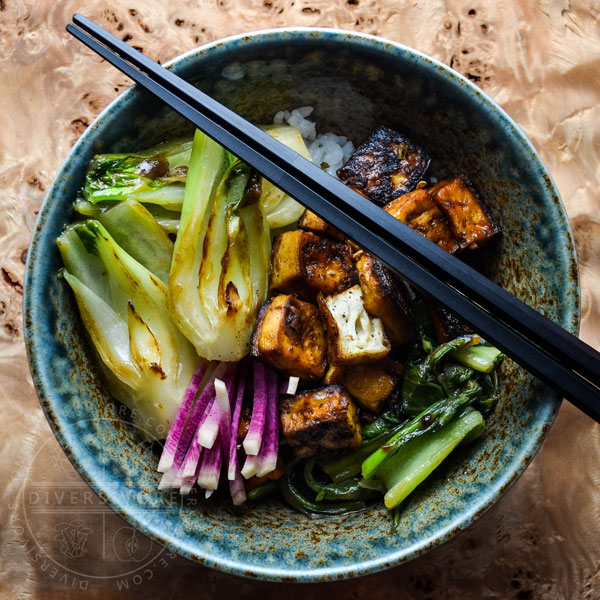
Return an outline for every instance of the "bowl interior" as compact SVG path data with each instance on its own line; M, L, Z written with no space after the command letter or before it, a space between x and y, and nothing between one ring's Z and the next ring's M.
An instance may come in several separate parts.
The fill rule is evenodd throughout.
M502 367L502 398L480 441L458 452L406 501L397 532L391 533L389 513L380 506L346 517L309 519L276 502L233 508L226 496L205 502L196 495L185 500L157 491L156 452L140 442L117 405L102 387L85 341L70 290L56 276L61 263L54 240L72 216L71 204L83 181L86 166L94 152L139 149L191 131L189 125L144 92L133 88L111 104L83 135L60 170L41 211L28 258L25 306L26 343L34 381L44 410L63 447L80 472L109 504L148 534L193 560L233 573L277 580L322 580L366 574L416 557L465 527L500 497L533 457L554 418L561 400L509 360ZM367 36L324 30L278 30L229 39L192 52L174 62L171 68L252 121L269 124L278 110L311 105L320 132L332 131L360 142L375 126L384 123L407 133L433 156L430 173L438 177L468 172L504 232L500 240L480 257L480 266L497 282L571 331L577 330L579 311L577 268L570 229L557 192L533 148L506 115L471 84L434 61L406 48ZM245 77L236 80L222 78L222 68L237 61L244 63Z

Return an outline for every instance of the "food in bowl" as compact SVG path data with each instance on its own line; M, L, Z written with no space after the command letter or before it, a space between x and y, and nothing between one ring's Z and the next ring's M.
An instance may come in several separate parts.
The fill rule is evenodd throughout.
M163 473L159 489L174 488L187 495L196 483L208 498L222 482L228 483L234 505L280 492L289 505L310 515L343 514L359 510L383 494L386 507L394 510L458 445L478 437L484 430L483 416L492 409L497 398L496 370L503 356L429 298L423 297L338 231L290 198L202 133L196 132L193 141L174 141L137 153L95 156L74 209L90 219L70 225L57 240L65 266L61 273L72 289L111 393L144 420L149 437L166 440L157 470ZM355 151L347 139L331 134L317 137L308 117L311 107L278 113L266 132L338 175L347 184L449 252L473 251L500 232L465 174L428 183L424 177L430 161L425 151L403 134L379 125ZM301 132L315 138L307 148Z

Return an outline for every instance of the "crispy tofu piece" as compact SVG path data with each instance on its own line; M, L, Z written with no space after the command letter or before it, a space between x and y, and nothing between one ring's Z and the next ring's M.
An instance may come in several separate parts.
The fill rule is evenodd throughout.
M362 439L356 406L344 388L336 385L312 390L284 400L280 406L280 418L284 437L299 458L306 458L318 454L324 456L332 455L342 450L356 449L360 446Z
M344 243L321 237L311 232L296 230L280 234L275 240L273 247L270 289L273 291L296 294L305 300L314 300L319 292L329 295L341 292L353 284L355 272L350 248Z
M298 222L298 228L339 241L344 241L344 234L336 228L330 225L324 220L310 210L306 209Z
M453 313L448 310L442 305L429 298L425 298L425 303L435 331L436 339L439 344L445 343L465 334L470 333L471 329L457 318Z
M302 301L292 295L279 295L262 305L252 338L251 355L260 358L272 366L294 376L307 380L322 379L327 365L327 346L324 328L318 309L315 305Z
M341 365L355 364L376 361L383 358L389 353L391 346L380 319L372 316L365 310L362 292L360 286L356 285L339 294L325 297L320 293L318 297L319 307L327 328L328 354L330 364Z
M384 206L384 210L447 251L454 254L460 247L443 213L433 201L426 189L418 189L395 199Z
M376 363L357 365L346 372L344 379L344 385L352 397L364 408L376 415L380 413L386 402L399 383L403 369L401 364L388 358Z
M341 181L378 204L382 205L396 197L412 190L422 178L431 160L421 148L412 143L407 137L385 126L381 126L374 130L365 142L357 148L348 161L337 173Z
M364 307L369 314L380 318L383 323L386 334L392 345L396 347L404 345L415 337L417 330L411 310L392 275L382 263L364 252L355 264L363 297Z
M464 174L454 178L441 181L428 191L433 201L439 207L446 217L453 234L457 241L461 250L467 248L475 249L499 233L500 229L488 214L472 184Z

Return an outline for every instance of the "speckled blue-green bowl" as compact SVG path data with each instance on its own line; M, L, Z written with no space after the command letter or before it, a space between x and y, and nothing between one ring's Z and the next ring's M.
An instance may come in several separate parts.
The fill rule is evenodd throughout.
M194 561L231 573L273 580L298 581L334 580L375 572L417 557L462 530L498 500L523 471L537 451L555 417L561 399L508 360L502 370L502 400L489 421L486 436L459 452L406 502L397 533L391 533L389 516L381 505L351 516L312 520L276 502L234 509L226 498L192 506L157 491L156 454L140 444L99 381L68 287L56 277L61 263L54 239L72 218L71 203L82 184L87 163L98 150L119 151L142 148L181 133L188 126L144 92L133 87L117 99L89 127L67 157L47 195L39 216L28 257L24 311L26 344L34 383L47 417L62 446L80 473L112 508L145 533ZM277 110L313 105L320 131L337 131L359 142L374 126L385 122L413 136L433 156L431 172L439 177L463 171L469 173L504 232L501 240L485 254L483 268L499 283L574 333L578 329L579 301L576 258L570 229L558 193L533 147L507 115L471 83L438 62L403 46L365 35L325 29L269 30L232 38L194 50L173 62L172 68L253 121L269 123ZM250 64L243 80L224 80L221 71L231 62L276 61Z

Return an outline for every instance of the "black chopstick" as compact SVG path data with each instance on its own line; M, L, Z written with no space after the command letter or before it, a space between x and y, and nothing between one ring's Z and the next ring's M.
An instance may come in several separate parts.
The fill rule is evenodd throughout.
M259 171L268 179L345 233L366 250L378 257L392 269L440 301L529 371L553 387L596 421L600 421L600 354L468 266L272 138L267 134L81 15L73 15L77 27L68 24L67 30L94 51L163 101L211 137Z

